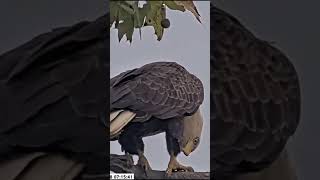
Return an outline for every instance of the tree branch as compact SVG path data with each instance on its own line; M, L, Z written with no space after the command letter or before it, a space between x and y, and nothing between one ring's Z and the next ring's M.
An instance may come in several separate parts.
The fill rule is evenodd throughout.
M126 156L127 155L122 155L110 154L110 170L116 173L134 173L135 180L136 179L209 179L211 173L207 172L174 172L170 177L166 177L165 175L165 171L160 171L152 170L148 171L145 173L143 169L139 166L134 165L132 157Z

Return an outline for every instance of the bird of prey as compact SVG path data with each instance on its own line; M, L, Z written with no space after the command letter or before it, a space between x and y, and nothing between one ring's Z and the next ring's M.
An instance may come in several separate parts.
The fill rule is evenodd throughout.
M106 31L106 27L109 17L103 16L92 22L82 22L70 27L57 28L50 32L38 36L26 43L0 56L0 177L7 180L20 179L71 179L81 172L96 173L105 172L107 167L107 154L108 150L106 146L105 122L109 97L107 90L107 85L109 70L107 66L109 35Z
M213 171L217 178L226 179L231 176L244 173L259 171L270 166L279 156L283 151L290 136L293 135L298 125L300 116L300 93L298 77L294 67L287 57L279 50L271 45L267 42L257 38L250 32L236 19L227 13L213 6L211 8L211 31L212 35L211 44L211 117L213 136L211 140Z
M182 66L174 62L154 62L135 69L124 72L112 78L110 82L110 136L111 140L118 140L121 145L123 150L128 154L139 155L138 165L142 167L146 171L151 168L144 154L144 146L142 138L164 132L166 133L167 150L170 155L170 161L166 171L166 175L170 176L174 170L178 170L193 171L192 167L183 166L176 159L177 155L182 151L187 156L196 149L199 145L203 122L199 107L202 103L204 98L204 91L202 82L197 77L190 73Z

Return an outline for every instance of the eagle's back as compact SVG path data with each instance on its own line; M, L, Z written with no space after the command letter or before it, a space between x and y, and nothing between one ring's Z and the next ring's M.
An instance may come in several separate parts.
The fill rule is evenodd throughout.
M254 171L259 170L268 166L275 160L283 149L288 139L295 131L299 122L300 112L300 95L298 77L296 72L293 66L286 56L267 42L258 39L243 26L233 17L223 11L216 8L212 8L212 27L213 37L212 41L211 74L211 120L213 123L213 132L212 147L214 152L212 156L214 167L214 171L220 173L232 173Z
M105 136L105 128L100 120L101 114L106 113L108 98L107 92L105 61L107 61L107 46L108 36L105 30L106 15L92 22L83 22L73 26L56 29L51 32L40 35L21 46L10 51L0 56L0 155L7 156L8 151L21 148L44 150L43 148L75 152L105 152L106 150L103 140Z
M204 93L202 82L197 77L190 73L182 66L174 62L156 62L145 65L140 68L127 71L111 79L110 91L111 107L111 111L117 109L124 109L136 112L138 116L153 117L161 119L166 119L180 117L193 114L199 107L203 103Z

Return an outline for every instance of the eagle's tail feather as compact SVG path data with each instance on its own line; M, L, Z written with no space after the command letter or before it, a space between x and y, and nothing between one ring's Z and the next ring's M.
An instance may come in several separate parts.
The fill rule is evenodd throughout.
M111 139L119 134L122 129L136 116L136 113L134 113L130 111L119 110L110 113L110 137Z
M115 121L115 119L120 113L124 111L125 110L116 110L118 111L111 112L110 117L110 124L114 119Z

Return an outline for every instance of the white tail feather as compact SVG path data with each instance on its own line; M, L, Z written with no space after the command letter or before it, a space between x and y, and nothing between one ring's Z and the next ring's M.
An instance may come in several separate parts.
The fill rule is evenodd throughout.
M122 130L136 115L136 114L130 111L118 110L119 111L115 111L110 114L110 138L112 138L116 136Z
M125 110L116 110L118 111L111 112L110 117L110 122L112 122L120 113L124 111Z

